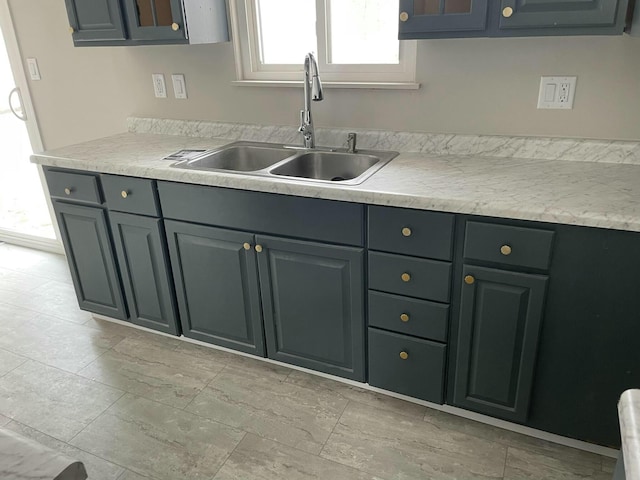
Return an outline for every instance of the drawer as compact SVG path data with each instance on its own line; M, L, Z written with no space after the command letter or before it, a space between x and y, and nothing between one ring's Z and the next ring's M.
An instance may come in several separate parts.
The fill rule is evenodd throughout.
M157 183L163 216L168 218L260 233L264 233L358 246L364 246L364 207L360 204L336 201L213 187L209 187L161 181Z
M451 260L452 256L454 221L454 216L450 214L390 207L370 206L368 210L368 245L370 249L443 260Z
M154 180L103 174L101 180L106 203L110 211L111 210L156 217L160 216L160 212Z
M405 335L378 330L374 328L369 328L369 384L373 386L432 402L442 404L444 391L444 373L446 345L415 338Z
M548 269L551 257L554 232L546 230L468 221L466 227L464 246L464 258L468 259L492 262L508 265L540 269Z
M442 342L446 342L448 329L449 307L448 305L379 292L370 291L368 295L369 325L375 327Z
M450 294L451 263L377 252L369 252L369 288L381 291L442 302L448 302Z
M51 197L70 200L87 203L100 204L102 203L97 176L89 173L85 174L65 171L60 171L45 169L45 176Z

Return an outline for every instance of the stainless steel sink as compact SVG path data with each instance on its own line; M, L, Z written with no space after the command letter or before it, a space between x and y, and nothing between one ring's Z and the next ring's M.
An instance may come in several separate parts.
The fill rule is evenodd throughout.
M242 174L277 178L288 177L299 180L350 185L360 184L396 156L397 152L361 150L354 154L343 150L321 148L307 149L299 147L257 142L235 142L218 149L205 152L197 158L176 162L172 167L198 170L230 172Z

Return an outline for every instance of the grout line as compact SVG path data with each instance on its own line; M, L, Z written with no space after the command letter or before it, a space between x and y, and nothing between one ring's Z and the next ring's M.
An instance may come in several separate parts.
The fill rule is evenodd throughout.
M101 417L121 399L128 393L123 391L121 395L104 410L86 425L71 438L65 443L75 446L71 442L81 433L94 423L97 419ZM89 453L91 452L86 452Z
M348 406L350 405L351 401L350 399L347 399L345 406L339 416L331 431L327 437L327 438L323 443L322 447L318 453L317 456L321 457L321 455L325 448L330 438L333 434L340 421L344 414Z
M211 478L215 480L215 478L222 469L229 459L237 449L240 444L246 437L246 436L250 433L244 430L240 430L244 432L245 433L244 434L240 440L234 447L231 451L227 456L220 466L216 471Z
M510 446L509 445L505 445L505 457L504 461L502 478L504 479L505 475L506 475L506 471L508 456Z

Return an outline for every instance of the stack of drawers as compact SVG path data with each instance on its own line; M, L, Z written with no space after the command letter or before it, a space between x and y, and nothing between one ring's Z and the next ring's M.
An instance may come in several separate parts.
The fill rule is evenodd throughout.
M369 286L368 299L369 385L437 403L443 403L445 362L448 330L451 287L454 216L449 214L387 207L370 206L368 210Z

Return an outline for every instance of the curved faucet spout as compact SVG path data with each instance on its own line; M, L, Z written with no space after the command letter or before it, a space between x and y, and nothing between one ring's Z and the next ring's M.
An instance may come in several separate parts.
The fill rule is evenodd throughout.
M303 141L305 148L315 148L315 136L311 111L311 101L319 101L323 100L323 89L316 60L312 53L308 53L305 58L304 65L304 110L301 111L301 122L299 130L303 135Z

